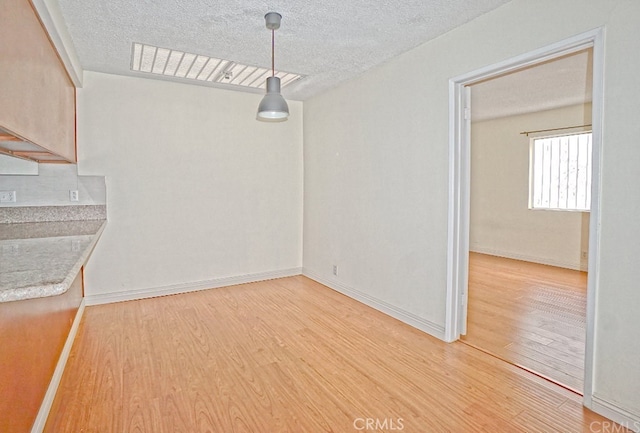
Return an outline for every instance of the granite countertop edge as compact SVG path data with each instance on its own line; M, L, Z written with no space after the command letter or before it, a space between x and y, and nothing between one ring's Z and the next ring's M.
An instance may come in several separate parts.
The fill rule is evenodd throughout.
M90 256L107 224L105 219L95 233L91 242L80 255L75 263L68 271L65 278L60 282L48 284L43 284L4 290L0 292L0 303L40 298L55 296L65 293L69 288Z

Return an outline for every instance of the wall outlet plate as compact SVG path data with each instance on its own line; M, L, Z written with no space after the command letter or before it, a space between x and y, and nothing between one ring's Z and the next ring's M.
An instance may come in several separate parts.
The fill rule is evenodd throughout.
M78 190L69 190L69 197L70 201L75 201L75 202L79 201L79 195Z
M0 203L15 203L16 201L16 191L0 191Z

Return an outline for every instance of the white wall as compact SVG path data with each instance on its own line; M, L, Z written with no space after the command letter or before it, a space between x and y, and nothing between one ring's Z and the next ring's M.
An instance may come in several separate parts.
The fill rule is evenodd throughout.
M529 209L529 164L530 138L520 132L587 124L591 123L591 104L557 109L472 123L471 134L471 193L470 250L495 255L574 269L586 269L587 262L580 259L583 252L588 253L589 213Z
M169 286L184 288L199 282L301 268L302 204L302 103L289 101L292 117L285 123L265 123L254 120L261 96L176 83L87 72L84 76L84 87L78 90L78 165L80 174L106 175L108 224L91 258L85 273L85 292L89 298L121 292L163 289Z
M447 266L448 106L448 80L600 26L606 26L606 61L604 147L602 157L602 230L597 297L595 380L595 398L640 418L640 348L638 312L640 301L638 258L640 254L640 195L636 193L640 180L640 123L636 118L640 108L640 39L638 33L640 2L619 0L536 0L514 0L504 6L411 51L332 90L304 102L305 175L304 270L339 288L347 288L404 313L410 313L436 328L444 326ZM337 278L331 274L334 262L340 267Z

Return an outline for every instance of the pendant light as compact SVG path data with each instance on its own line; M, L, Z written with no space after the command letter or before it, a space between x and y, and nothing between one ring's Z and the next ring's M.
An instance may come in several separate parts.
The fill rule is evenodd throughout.
M289 111L287 103L281 94L281 85L279 77L275 77L274 54L274 33L280 26L282 16L276 12L270 12L265 15L266 28L271 30L272 36L271 53L272 51L272 76L267 78L266 85L266 94L260 103L258 108L257 119L261 121L268 121L273 122L286 121L289 115Z

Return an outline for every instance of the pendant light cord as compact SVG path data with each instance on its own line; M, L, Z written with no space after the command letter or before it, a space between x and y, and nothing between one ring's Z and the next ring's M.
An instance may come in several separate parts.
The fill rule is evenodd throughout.
M272 29L272 57L272 76L275 76L274 55L275 46L274 41L274 35L275 31L276 30Z

